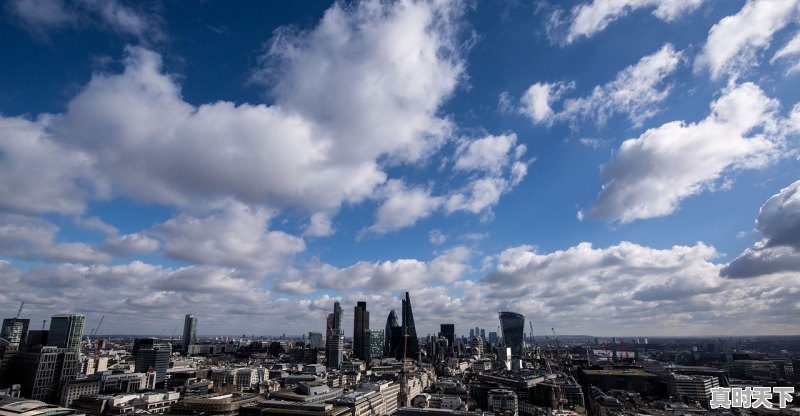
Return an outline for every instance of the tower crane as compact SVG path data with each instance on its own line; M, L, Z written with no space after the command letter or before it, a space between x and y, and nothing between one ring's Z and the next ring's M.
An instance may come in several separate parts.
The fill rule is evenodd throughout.
M99 343L97 339L97 335L100 327L104 319L105 315L102 315L100 320L97 326L93 331L94 337L93 341L94 343L94 365L95 371L96 373L99 365Z
M5 334L0 334L0 336L5 336L10 343L12 338L16 328L17 321L21 315L21 313L25 303L26 302L22 301L20 306L16 315L12 320L11 327L8 329L9 333ZM23 336L22 331L20 331L20 338Z

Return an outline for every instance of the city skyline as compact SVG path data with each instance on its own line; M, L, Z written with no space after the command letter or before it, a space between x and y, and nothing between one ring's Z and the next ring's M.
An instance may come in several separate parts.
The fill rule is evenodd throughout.
M350 338L358 301L368 304L371 329L382 329L390 309L399 313L405 292L413 297L417 337L438 333L441 324L454 324L458 335L476 326L499 334L498 311L514 311L533 323L536 336L550 333L599 336L797 335L800 301L800 0L764 1L619 2L614 8L601 1L460 4L419 1L306 2L302 4L159 3L53 1L50 9L35 8L30 0L11 0L0 11L4 58L0 79L0 318L13 318L22 301L32 329L57 314L83 314L86 334L105 316L99 334L180 336L185 317L194 316L198 335L326 332L325 321L335 301L342 305L341 331Z

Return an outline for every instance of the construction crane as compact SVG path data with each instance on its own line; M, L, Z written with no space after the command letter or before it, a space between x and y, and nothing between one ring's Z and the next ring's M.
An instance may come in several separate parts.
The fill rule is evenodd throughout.
M15 322L21 315L21 313L23 309L25 303L26 302L22 301L17 313L14 319Z
M535 349L536 345L536 342L533 334L533 330L532 321L529 321L530 331L529 335L531 340L531 342Z
M7 329L8 333L0 334L0 336L6 337L6 338L10 343L16 328L17 321L21 315L21 313L25 303L26 302L22 301L20 306L16 315L12 320L10 328ZM22 331L20 331L20 338L23 336Z
M94 341L94 365L95 371L96 373L99 365L99 342L97 339L97 335L104 319L105 315L102 315L101 318L93 332L94 336L93 343Z
M560 344L557 337L557 334L554 328L551 328L557 348L556 353L557 360L560 360Z

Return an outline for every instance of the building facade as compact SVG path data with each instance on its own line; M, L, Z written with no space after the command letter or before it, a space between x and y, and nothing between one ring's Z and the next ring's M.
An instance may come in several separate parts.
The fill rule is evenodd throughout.
M65 349L70 352L79 352L84 325L85 320L85 316L74 314L61 314L52 316L47 340L47 345Z

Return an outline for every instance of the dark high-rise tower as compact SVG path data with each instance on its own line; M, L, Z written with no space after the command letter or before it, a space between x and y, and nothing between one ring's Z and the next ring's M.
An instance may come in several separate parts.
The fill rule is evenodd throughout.
M196 336L198 319L189 313L185 317L183 332L182 345L182 349L184 353L188 353L189 349L189 345L196 344Z
M450 347L453 347L455 339L455 333L454 324L440 324L440 336L445 337L448 341Z
M333 329L341 331L341 326L343 311L338 301L334 301L334 312Z
M419 358L419 346L414 321L412 309L410 301L410 297L408 292L405 293L405 298L402 302L402 334L406 339L403 340L403 354L398 356L398 358L410 358L416 360Z
M523 336L525 317L518 313L505 311L507 312L500 312L499 317L501 326L504 346L511 348L512 356L514 358L520 358L523 354Z
M402 327L399 325L395 311L391 310L387 318L385 329L385 349L384 354L387 356L392 356L396 357L397 353L400 349L400 345L402 334Z
M170 342L151 338L144 338L134 340L132 354L135 361L135 372L146 372L152 369L156 372L156 384L161 383L165 381L172 351L172 347Z
M353 350L354 356L363 360L367 360L365 335L365 331L369 329L369 313L366 308L366 302L357 302L357 305L354 310L354 322L353 345Z
M0 338L7 340L12 348L20 349L25 343L27 337L30 320L21 318L10 318L8 319L4 319L2 323L2 329L0 329Z
M83 315L69 314L54 315L51 319L48 340L48 345L64 348L69 352L79 352L85 318Z
M337 300L334 304L334 309L333 316L328 318L329 334L326 340L326 344L327 366L330 368L338 368L341 366L343 345L344 340L343 333L341 329L342 313L342 308Z

